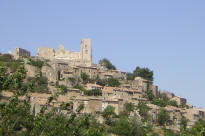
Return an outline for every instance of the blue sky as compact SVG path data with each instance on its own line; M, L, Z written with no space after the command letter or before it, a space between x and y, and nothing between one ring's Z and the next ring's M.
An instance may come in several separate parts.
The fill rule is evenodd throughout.
M35 55L39 46L47 46L57 49L60 44L64 45L67 50L80 51L80 39L88 37L92 38L93 46L93 52L94 62L97 63L100 59L105 57L110 59L116 67L124 71L133 71L136 66L147 67L154 71L155 84L159 85L159 88L170 91L180 96L187 98L190 103L196 106L205 108L205 60L204 62L205 54L205 0L125 0L104 0L100 1L94 0L76 0L74 1L68 0L0 0L0 52L4 52L13 51L15 47L20 47L29 50Z

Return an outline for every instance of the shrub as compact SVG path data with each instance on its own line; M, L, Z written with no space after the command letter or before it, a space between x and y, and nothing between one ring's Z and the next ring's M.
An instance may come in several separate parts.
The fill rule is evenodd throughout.
M88 96L102 96L102 90L98 89L94 89L92 90L88 90L84 91L84 94Z
M101 60L100 59L99 64L102 64L100 65L104 66L109 70L115 70L117 68L107 59L105 58Z
M90 80L89 74L88 76L86 73L81 73L81 79L82 79L84 84L88 83Z
M168 112L164 109L163 108L159 110L161 111L158 113L158 122L160 126L164 126L170 119L170 117L169 112Z
M151 69L145 68L136 67L136 68L133 73L133 76L136 77L141 77L148 80L153 81L153 71L149 70Z
M36 67L40 69L43 68L41 67L45 65L45 62L38 59L34 60L33 59L29 59L29 60L28 64Z
M59 85L58 88L60 88L60 89L63 94L67 92L67 87L64 85Z
M72 86L75 85L76 81L76 79L72 77L68 77L68 82L69 80Z
M139 111L139 114L142 118L143 116L144 121L147 121L149 118L149 113L148 115L149 107L143 102L139 102L138 106L137 107Z
M168 100L168 105L175 106L173 107L178 107L178 105L176 101L174 100L170 100L169 102Z
M23 61L21 60L16 60L9 54L2 54L4 55L0 55L0 64L1 66L5 66L9 68L9 69L12 73L15 72L16 72L16 70L20 68L21 65L22 67Z
M120 83L118 79L114 78L109 78L106 80L106 84L107 86L116 87L120 86Z
M49 92L48 87L48 81L47 77L41 76L43 77L37 76L36 77L32 77L28 78L29 85L28 86L29 90L32 92L49 93L47 92Z

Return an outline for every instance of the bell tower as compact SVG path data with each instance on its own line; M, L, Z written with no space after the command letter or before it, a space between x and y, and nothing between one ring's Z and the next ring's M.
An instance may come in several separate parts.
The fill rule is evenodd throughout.
M87 38L85 38L81 40L81 48L80 55L81 53L81 58L85 63L86 65L91 66L92 64L92 44L91 39Z

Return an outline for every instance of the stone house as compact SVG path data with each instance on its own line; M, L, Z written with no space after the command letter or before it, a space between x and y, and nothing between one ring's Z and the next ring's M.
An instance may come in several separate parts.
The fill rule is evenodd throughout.
M101 90L104 88L102 86L95 84L89 83L85 85L85 89L90 90L98 89Z
M119 70L111 70L99 69L98 74L99 72L99 77L102 79L115 78L122 79L126 79L126 73Z
M30 57L30 52L24 49L20 48L15 48L13 55L15 59L18 59L26 57Z
M167 128L169 128L179 131L181 119L182 117L181 110L179 108L171 106L167 106L166 105L165 110L169 112L170 118L170 119L166 125Z
M170 99L172 99L175 95L172 93L164 90L160 90L159 93L160 94L164 94L165 95Z
M185 109L184 112L183 116L185 116L188 120L188 122L187 127L190 128L195 124L195 122L199 120L200 119L205 119L205 110L200 108L192 108L188 109Z
M171 100L176 101L178 105L185 106L186 106L187 100L184 98L179 97L177 96L173 96L175 97L171 98Z
M111 106L115 108L115 112L118 116L119 114L119 113L123 111L123 108L124 104L123 99L115 98L114 98L107 100L103 100L102 110L104 111L107 107L107 106Z
M158 119L158 115L160 107L156 105L152 104L147 104L147 105L149 109L149 115L151 115L151 118L152 124L156 124Z
M48 66L43 66L41 70L43 76L47 77L49 82L53 82L56 83L57 79L58 81L57 74L58 74L52 67Z
M102 98L98 97L100 98L94 97L88 97L82 96L80 97L79 97L74 100L73 107L73 111L76 112L77 112L78 107L82 104L84 105L84 107L82 111L80 112L83 113L91 113L95 114L101 112L102 112Z

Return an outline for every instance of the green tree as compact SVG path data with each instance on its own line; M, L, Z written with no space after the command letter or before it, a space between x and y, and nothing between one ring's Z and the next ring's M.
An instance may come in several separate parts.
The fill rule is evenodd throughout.
M64 85L58 85L58 88L60 88L62 94L65 94L67 91L68 90L66 86Z
M183 115L180 122L180 128L181 132L184 131L186 131L188 121Z
M91 89L93 90L88 90L84 91L84 94L88 96L102 96L102 90L98 89Z
M2 66L0 66L0 67L0 90L3 90L5 88L4 86L6 79L7 81L6 68Z
M148 100L152 101L156 98L155 97L151 90L148 90L144 93L146 93L146 98L147 96Z
M200 119L201 120L198 120L195 124L190 130L188 133L192 136L205 136L205 121Z
M23 135L29 135L29 133L32 129L33 127L34 117L30 112L30 108L29 103L28 101L24 101L23 105L18 99L18 96L13 96L15 97L11 98L8 104L1 105L0 108L0 135L3 136L18 135L16 134Z
M89 74L88 76L86 73L81 73L81 79L82 79L84 84L88 83L90 80Z
M132 73L128 73L126 74L127 80L134 80L134 75Z
M79 113L84 109L84 104L83 103L79 105L76 111Z
M33 60L35 59L29 59L28 64L36 67L40 69L45 65L46 65L46 62L42 61L38 59Z
M108 78L106 82L107 86L116 87L120 86L120 83L118 79L114 78Z
M105 110L103 112L102 116L104 117L105 121L105 122L107 125L111 125L112 123L112 118L116 116L115 112L115 108L111 106L107 106Z
M148 80L153 81L153 71L149 70L151 69L145 68L136 67L136 68L133 73L133 76L136 77L141 77Z
M97 75L96 80L95 78L96 84L103 86L107 85L106 84L106 80L104 80L100 79L99 75Z
M149 120L150 117L148 113L149 111L149 107L143 102L139 102L137 107L139 111L139 114L142 118L143 116L143 121L145 121Z
M109 70L115 70L117 68L107 59L105 58L101 60L100 59L99 64L102 64L100 65L104 66Z
M127 103L127 101L124 105L124 113L125 111L128 115L132 112L134 112L135 108L135 106L131 103Z
M158 114L158 122L160 126L164 126L170 119L169 111L168 113L165 109L161 108L159 113Z
M145 136L146 134L145 130L144 129L140 123L135 119L137 118L129 118L125 116L123 116L118 119L119 120L114 121L113 125L111 127L111 131L112 133L117 135L120 136Z
M178 107L178 105L176 101L174 100L170 100L169 102L168 100L168 105L175 106L173 107Z
M73 87L76 83L76 79L72 77L68 77L68 82L69 80L71 84Z
M47 77L37 75L36 77L28 78L28 82L27 80L28 84L28 87L29 91L34 92L45 93L49 93L48 86L48 81Z

